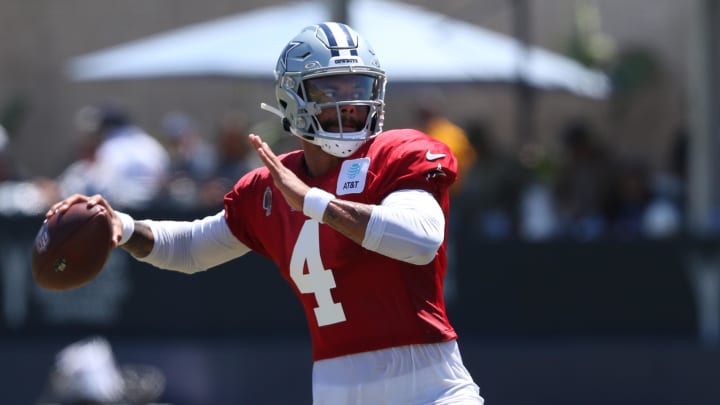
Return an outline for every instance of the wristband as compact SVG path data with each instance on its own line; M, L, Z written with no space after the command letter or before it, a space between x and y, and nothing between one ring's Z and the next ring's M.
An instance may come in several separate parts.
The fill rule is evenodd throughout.
M303 207L303 213L307 216L321 223L326 209L329 204L335 197L334 195L318 188L312 187L307 193L304 198Z
M133 218L129 215L123 212L115 211L116 214L121 221L122 225L122 236L119 242L118 241L118 246L125 244L131 237L134 232L135 226L135 222Z

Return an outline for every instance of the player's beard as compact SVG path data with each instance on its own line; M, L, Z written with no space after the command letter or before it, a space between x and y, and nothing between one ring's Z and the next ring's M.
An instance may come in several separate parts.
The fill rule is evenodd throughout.
M365 125L365 120L361 120L349 115L344 115L341 117L343 129L343 132L356 132L362 130ZM328 132L340 132L340 126L334 113L331 117L318 121L323 129ZM369 108L364 106L357 106L356 108L369 110ZM358 114L358 115L367 117L367 112Z

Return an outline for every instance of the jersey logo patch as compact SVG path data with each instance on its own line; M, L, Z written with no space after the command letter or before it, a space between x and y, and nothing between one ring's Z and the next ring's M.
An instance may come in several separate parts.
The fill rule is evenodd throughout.
M267 187L264 193L262 203L264 211L265 209L265 214L266 216L270 216L272 208L272 191L270 187Z
M365 186L368 169L369 169L370 159L366 157L367 158L362 158L344 161L342 164L336 188L336 195L358 194L364 190Z
M426 180L430 181L429 180L434 178L438 176L447 176L447 175L444 171L442 166L439 162L437 168L434 169L430 171L426 174Z
M440 159L446 157L446 154L442 153L433 153L429 150L428 150L425 155L425 156L428 161L432 161Z

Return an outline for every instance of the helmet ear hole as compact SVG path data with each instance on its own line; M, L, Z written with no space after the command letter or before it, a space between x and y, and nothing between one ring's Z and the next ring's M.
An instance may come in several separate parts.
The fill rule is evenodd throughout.
M284 130L289 132L291 127L291 124L289 119L287 118L283 118L282 121L282 123Z

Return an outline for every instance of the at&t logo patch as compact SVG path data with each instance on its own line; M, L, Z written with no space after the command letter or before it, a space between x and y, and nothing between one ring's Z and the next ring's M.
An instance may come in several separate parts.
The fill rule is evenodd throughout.
M336 188L336 195L343 195L360 193L364 190L366 181L367 174L370 162L370 158L358 158L360 159L347 160L343 162L341 168Z

